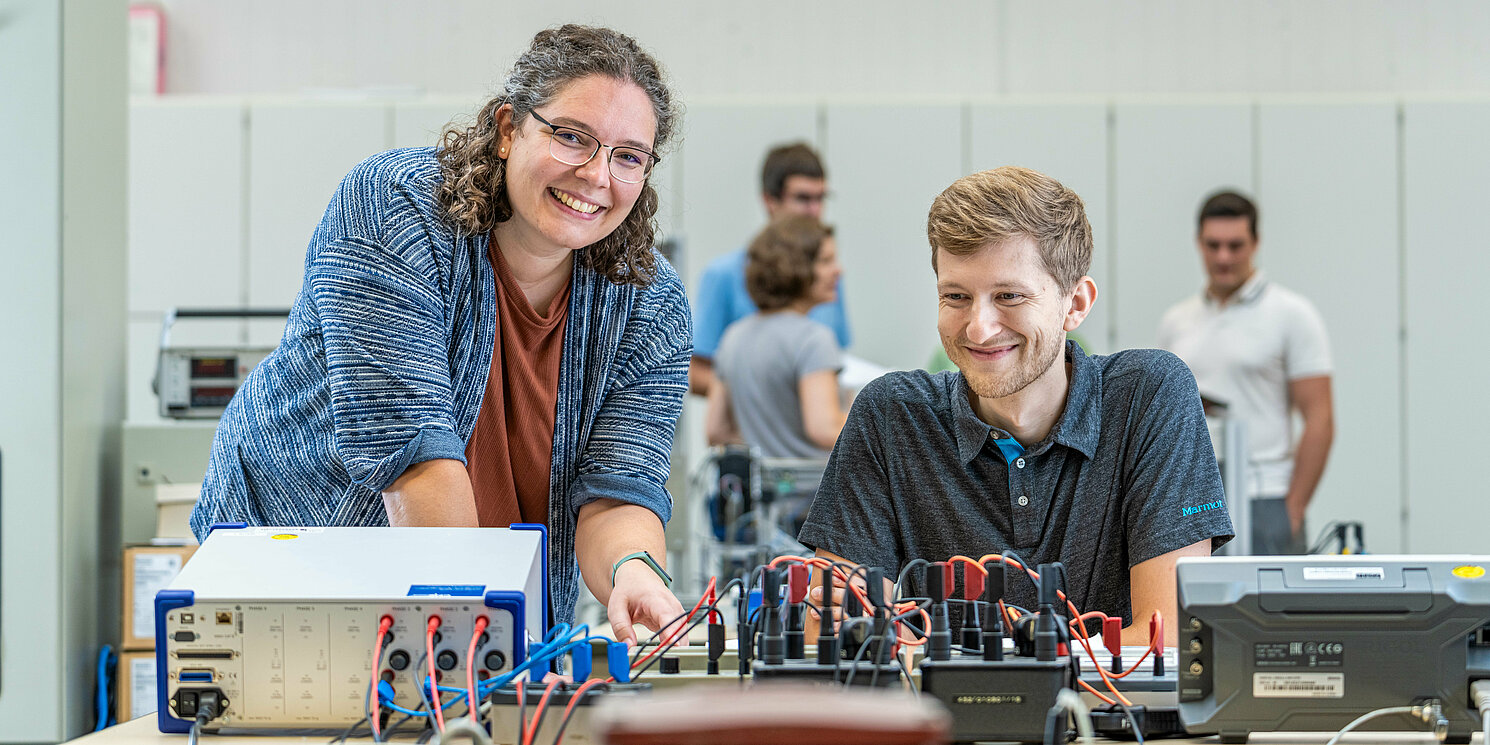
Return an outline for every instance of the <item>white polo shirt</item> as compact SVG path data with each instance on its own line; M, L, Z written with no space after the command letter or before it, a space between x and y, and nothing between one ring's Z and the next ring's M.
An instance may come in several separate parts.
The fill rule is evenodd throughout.
M1330 349L1324 324L1316 308L1303 297L1267 280L1259 269L1224 305L1203 291L1171 307L1161 319L1158 344L1178 356L1193 370L1201 395L1227 403L1231 414L1244 422L1250 457L1245 492L1253 497L1280 497L1286 494L1293 472L1294 438L1289 393L1289 382L1332 373Z

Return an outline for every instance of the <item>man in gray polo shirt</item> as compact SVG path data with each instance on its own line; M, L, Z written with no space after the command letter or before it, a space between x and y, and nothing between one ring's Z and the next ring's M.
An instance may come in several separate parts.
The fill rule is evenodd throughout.
M1149 617L1160 610L1171 642L1176 634L1174 562L1179 556L1206 556L1233 536L1194 378L1179 358L1159 350L1129 350L1109 356L1089 356L1064 336L1082 323L1098 295L1090 276L1092 234L1079 196L1054 180L1028 169L1006 167L961 178L934 200L927 222L939 298L939 333L957 372L892 372L862 389L851 410L799 539L822 556L882 567L894 577L909 561L1015 550L1031 565L1061 560L1066 566L1068 595L1081 611L1099 610L1124 619L1126 642L1147 644ZM1034 587L1016 579L1006 588L1009 603L1034 608ZM912 572L909 595L925 596L921 572Z

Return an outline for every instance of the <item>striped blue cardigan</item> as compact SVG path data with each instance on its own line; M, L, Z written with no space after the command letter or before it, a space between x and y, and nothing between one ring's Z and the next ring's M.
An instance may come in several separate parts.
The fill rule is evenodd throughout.
M254 525L387 525L381 494L412 463L441 458L461 460L477 419L490 369L497 323L495 275L487 256L488 236L459 234L441 218L434 194L441 177L433 148L391 150L363 161L345 177L311 240L304 268L304 281L277 349L254 370L232 401L218 426L200 498L190 521L200 539L214 522L242 521ZM555 620L571 619L579 585L574 547L576 514L583 504L605 497L645 506L667 523L672 501L665 489L673 434L687 386L692 320L677 272L659 256L656 282L645 288L617 285L575 262L560 368L550 483L549 530L550 599Z

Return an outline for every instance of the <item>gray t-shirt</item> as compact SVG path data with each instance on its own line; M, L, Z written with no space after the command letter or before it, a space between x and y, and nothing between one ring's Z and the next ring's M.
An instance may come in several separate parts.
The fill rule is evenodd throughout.
M1081 611L1099 610L1131 622L1129 569L1138 563L1209 538L1214 550L1233 536L1219 474L1193 377L1178 357L1160 350L1133 350L1089 358L1075 343L1067 343L1072 378L1061 418L1044 441L1030 444L1021 455L1004 455L994 441L1011 435L983 422L973 413L962 373L894 372L875 380L857 396L799 538L804 544L897 574L904 564L919 557L934 562L959 554L974 557L1014 549L1032 566L1057 560L1065 563L1069 597ZM1010 570L1005 601L1033 610L1034 587ZM908 597L925 597L924 572L912 571Z
M716 374L729 388L731 408L742 437L765 457L826 458L829 452L814 446L805 434L798 383L804 375L825 370L841 371L843 364L842 353L830 328L793 310L752 314L730 325L722 338L714 360Z

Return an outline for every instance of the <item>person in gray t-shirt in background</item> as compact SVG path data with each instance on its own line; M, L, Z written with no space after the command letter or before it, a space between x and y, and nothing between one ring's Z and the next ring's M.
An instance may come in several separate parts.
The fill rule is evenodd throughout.
M1006 167L961 178L936 198L929 213L928 231L939 298L938 328L945 349L959 371L890 373L869 384L856 398L798 539L822 557L882 567L894 578L913 559L937 561L1016 550L1031 566L1061 560L1066 568L1068 598L1082 611L1101 611L1123 619L1125 643L1148 644L1148 623L1156 611L1164 615L1167 641L1176 639L1174 562L1181 556L1207 556L1233 535L1195 381L1179 358L1160 350L1129 350L1109 356L1089 356L1065 337L1082 323L1098 296L1089 270L1093 241L1081 198L1051 178L1027 169ZM1033 609L1034 586L1010 571L1006 600ZM911 571L905 597L925 597L924 573Z
M832 230L811 216L787 215L772 222L750 243L746 268L746 288L759 311L732 324L724 334L715 358L716 383L709 390L706 430L710 445L744 443L756 448L765 457L826 458L847 418L839 400L838 377L844 358L831 329L807 316L809 309L834 299L840 272Z

